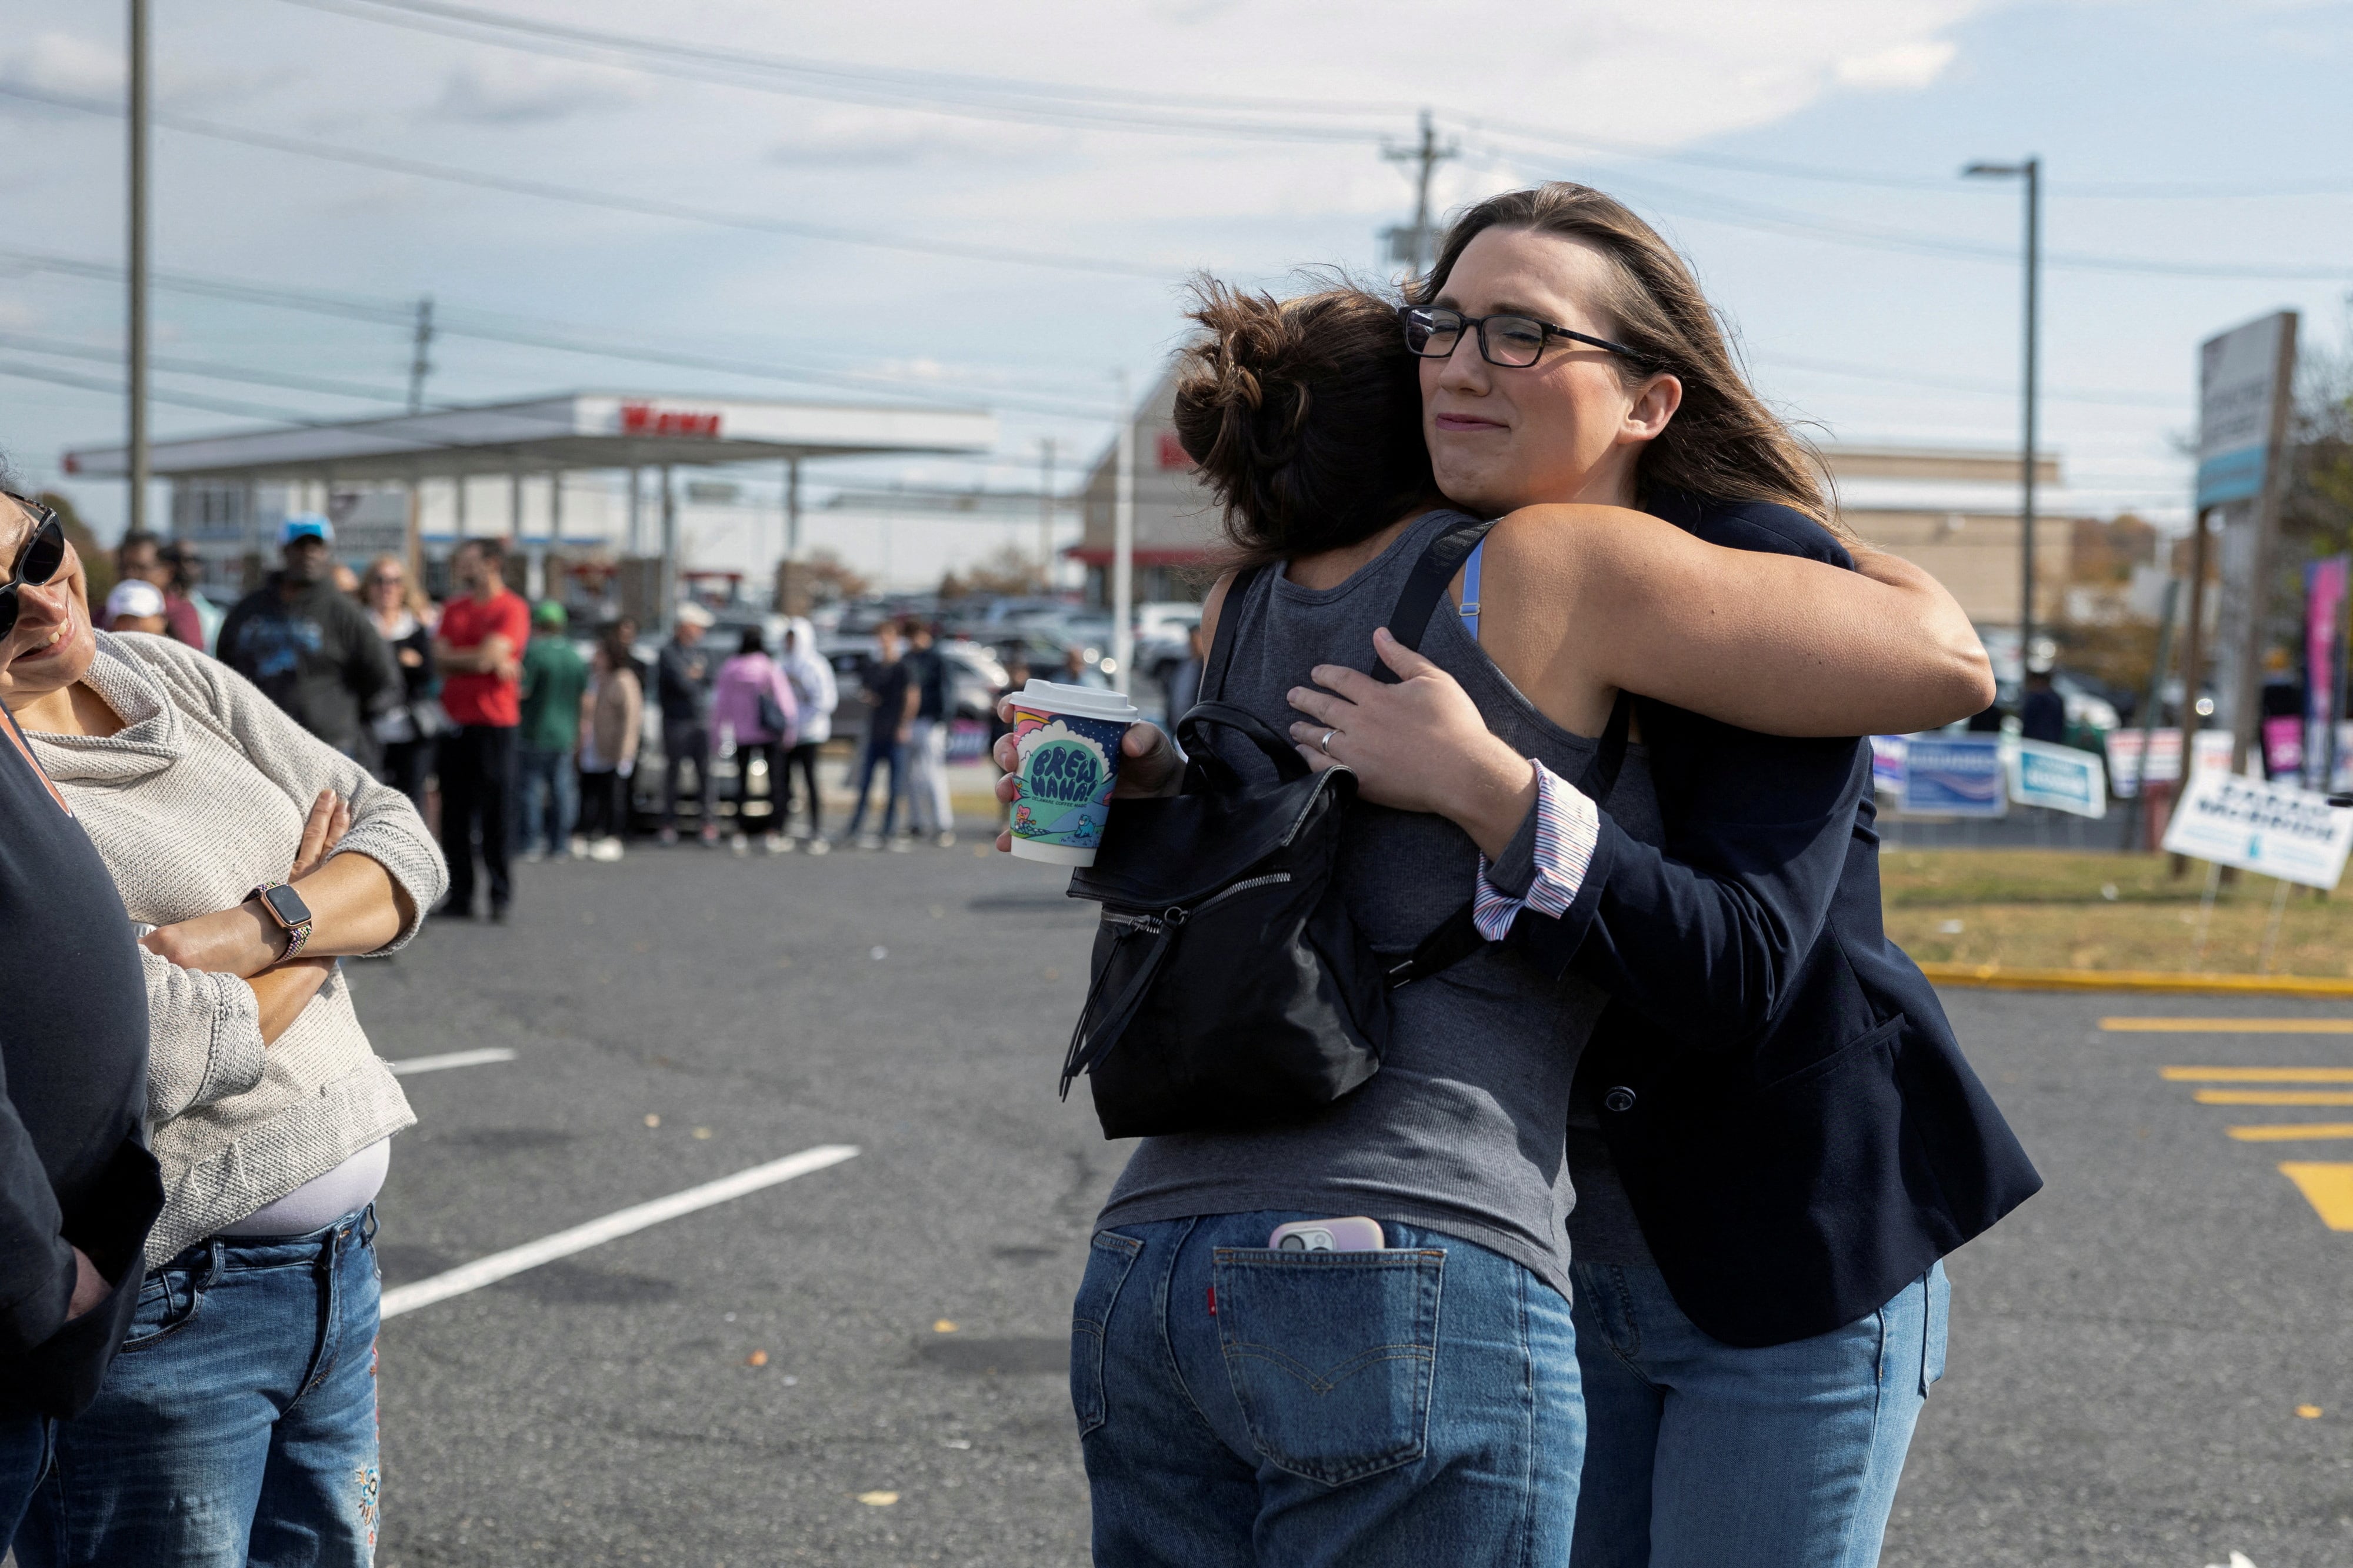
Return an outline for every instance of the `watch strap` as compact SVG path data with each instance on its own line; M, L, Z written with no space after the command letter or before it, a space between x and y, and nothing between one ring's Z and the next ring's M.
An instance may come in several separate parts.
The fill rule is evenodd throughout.
M259 900L272 921L289 934L290 944L280 962L293 958L302 951L312 933L314 921L309 919L290 924L283 921L266 896L269 889L287 885L283 879L272 878L259 883L249 896Z

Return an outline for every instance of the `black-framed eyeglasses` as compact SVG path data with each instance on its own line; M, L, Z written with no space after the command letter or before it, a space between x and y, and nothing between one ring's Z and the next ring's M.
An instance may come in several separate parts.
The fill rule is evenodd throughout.
M1451 309L1405 305L1397 311L1409 353L1424 358L1451 358L1466 329L1475 331L1482 358L1489 363L1506 368L1526 368L1537 363L1546 344L1555 338L1566 339L1607 351L1641 363L1653 363L1651 357L1613 342L1521 315L1508 313L1474 318Z
M8 581L0 584L0 639L9 636L20 616L22 588L45 586L54 579L64 562L66 541L61 521L54 510L39 503L12 496L34 519L34 528L17 552Z

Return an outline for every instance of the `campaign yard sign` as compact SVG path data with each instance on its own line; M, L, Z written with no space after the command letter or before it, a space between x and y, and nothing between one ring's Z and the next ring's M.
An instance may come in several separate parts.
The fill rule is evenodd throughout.
M2137 795L2142 731L2136 728L2121 728L2109 731L2105 738L2107 773L2114 794L2121 799ZM2197 731L2192 741L2192 773L2230 769L2234 737L2227 729ZM2180 731L2177 729L2158 729L2151 733L2150 780L2159 784L2178 782L2180 769Z
M2105 771L2098 753L2035 741L2021 741L2010 764L2010 799L2018 805L2042 807L2102 819L2106 812Z
M2163 844L2168 851L2305 885L2330 889L2340 880L2353 840L2353 812L2329 807L2326 796L2290 785L2250 779L2224 772L2197 772L2174 813Z
M2000 816L2006 812L2005 780L1999 737L1990 735L1921 735L1908 740L1905 764L1904 809L1911 814L1968 816Z
M1873 754L1873 782L1874 794L1881 798L1896 803L1903 802L1905 781L1905 764L1908 744L1907 736L1882 736L1870 737Z

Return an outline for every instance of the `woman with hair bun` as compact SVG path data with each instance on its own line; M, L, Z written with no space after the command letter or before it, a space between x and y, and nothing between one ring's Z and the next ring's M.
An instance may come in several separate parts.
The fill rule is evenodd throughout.
M1204 285L1176 394L1177 432L1220 501L1236 563L1208 595L1204 692L1292 731L1314 764L1358 767L1364 790L1345 827L1335 884L1377 952L1409 951L1475 889L1486 947L1456 966L1393 993L1394 1029L1378 1074L1318 1114L1271 1130L1143 1139L1103 1211L1074 1311L1072 1387L1093 1496L1096 1561L1124 1563L1567 1563L1587 1442L1567 1219L1578 1198L1564 1148L1586 1037L1616 994L1689 1031L1663 1046L1738 1075L1798 998L1821 928L1822 841L1868 837L1868 752L1853 793L1854 734L1937 726L1982 707L1992 684L1981 647L1951 598L1904 562L1848 552L1793 506L1808 479L1795 445L1717 357L1672 351L1715 377L1714 452L1673 466L1734 500L1704 502L1644 481L1643 454L1672 426L1681 384L1630 342L1609 270L1546 233L1469 300L1440 291L1418 318L1366 291L1334 288L1286 301ZM1424 555L1501 513L1409 654L1382 624ZM1623 690L1679 747L1629 747L1606 817L1574 790ZM1274 1250L1275 1227L1342 1216L1374 1220L1384 1249L1346 1255ZM1130 730L1121 793L1172 793L1180 762L1157 731ZM1813 1563L1784 1536L1756 1550L1719 1540L1649 1562ZM1447 330L1461 340L1442 375L1486 384L1486 403L1416 368ZM1710 759L1683 739L1693 728L1748 741ZM1820 560L1754 547L1812 531ZM1779 1505L1731 1486L1725 1502L1771 1520ZM1239 747L1228 762L1262 779L1270 764ZM1404 678L1383 688L1363 672L1377 659ZM1695 809L1704 832L1658 820Z

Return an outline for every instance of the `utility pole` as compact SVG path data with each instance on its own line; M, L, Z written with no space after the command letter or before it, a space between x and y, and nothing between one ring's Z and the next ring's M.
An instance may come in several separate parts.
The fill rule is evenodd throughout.
M427 377L433 367L428 357L433 333L433 300L429 294L420 297L417 306L413 344L413 355L409 372L408 411L412 416L422 412L424 387Z
M151 460L148 426L149 318L148 157L150 78L148 0L129 0L128 281L129 495L128 528L145 529Z
M1964 170L1964 176L2022 177L2025 201L2024 237L2025 251L2021 503L2021 693L2031 660L2035 626L2035 548L2039 374L2040 157L2031 157L2017 164L1972 163Z
M1390 229L1390 260L1407 263L1414 278L1421 277L1435 259L1430 206L1431 187L1435 169L1439 163L1460 156L1460 143L1451 141L1441 146L1437 140L1431 112L1425 108L1419 114L1419 139L1413 146L1385 146L1382 156L1392 163L1418 165L1416 215L1411 229Z
M1125 695L1131 689L1134 646L1133 612L1134 591L1135 415L1131 404L1129 377L1124 369L1117 374L1119 421L1115 452L1114 517L1112 596L1114 689Z
M1041 586L1048 592L1051 591L1053 581L1053 552L1055 442L1051 437L1040 437L1041 460L1039 502L1039 560Z

